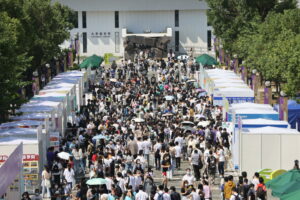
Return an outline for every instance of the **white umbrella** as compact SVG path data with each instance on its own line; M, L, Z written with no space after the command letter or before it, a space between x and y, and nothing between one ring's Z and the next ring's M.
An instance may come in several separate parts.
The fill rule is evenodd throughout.
M132 120L135 121L137 123L141 123L145 121L144 119L140 118L136 118Z
M176 58L179 60L185 60L189 58L189 56L187 55L180 55Z
M109 80L112 82L117 82L117 79L113 78Z
M69 153L65 152L61 152L57 154L58 157L65 160L69 160L69 159L71 156Z
M209 125L211 123L208 121L202 121L198 123L197 126L200 126L205 127Z
M116 129L120 126L118 124L114 124L111 126L114 126Z
M172 116L174 115L171 113L166 113L162 115L163 117Z
M191 79L186 82L188 83L193 82L197 82L196 81L195 79Z
M195 117L196 118L200 119L203 118L205 119L206 117L204 115L200 114L196 114Z
M194 123L190 121L184 121L180 123L183 125L187 125L194 126Z
M174 96L165 96L166 101L172 101L174 98Z

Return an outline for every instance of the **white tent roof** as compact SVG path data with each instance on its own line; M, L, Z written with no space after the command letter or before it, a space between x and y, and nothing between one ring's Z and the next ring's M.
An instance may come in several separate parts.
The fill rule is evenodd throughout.
M45 87L44 88L45 90L54 89L64 90L67 89L71 89L76 85L72 83L52 83L54 84L49 84Z
M3 136L20 136L25 135L23 136L33 135L37 135L37 130L39 129L29 128L14 128L10 129L0 130L0 137Z
M29 113L27 114L18 116L14 116L10 118L13 120L27 120L31 119L30 120L34 119L39 120L43 120L47 118L50 118L50 114L44 113Z
M16 111L19 113L21 112L26 113L31 113L36 112L34 113L43 112L51 112L56 108L49 106L36 106L24 107L22 106L21 108Z
M24 107L28 107L43 106L58 107L60 104L60 102L50 101L43 101L31 100L31 101L27 103L22 105L22 109Z
M0 138L0 145L10 145L21 144L19 143L23 142L23 144L37 144L38 142L38 140L33 138L24 138L10 137L6 137L4 138Z
M260 118L256 119L244 119L242 120L242 124L250 124L265 125L289 125L288 122L284 121L276 120L272 120Z
M50 83L47 84L50 85L61 83L76 84L77 84L80 78L81 77L56 77L52 79Z
M249 88L242 88L232 87L228 87L226 88L220 88L218 91L218 93L220 93L226 97L254 97L254 91Z
M241 103L231 104L231 105L230 109L235 110L242 109L257 108L262 109L266 109L273 110L272 106L268 104L262 104L247 102L243 102L245 103Z
M55 88L46 88L42 90L39 92L40 94L45 93L56 93L60 94L58 93L64 93L62 94L67 93L65 94L69 93L72 88L73 87L59 87L59 86Z
M39 91L39 93L41 95L37 95L33 96L37 98L38 97L63 97L67 96L68 92L55 92L55 90L50 91L48 90L43 90Z
M52 96L53 92L52 94L50 93L51 94L40 95L36 95L33 97L31 99L32 102L36 101L40 102L41 101L45 101L58 102L62 102L64 99L66 95L67 94L61 94L64 96Z
M75 71L64 72L57 75L56 77L80 77L84 76L84 73L86 72L79 71L73 70Z
M277 114L279 113L273 110L264 109L256 108L250 108L252 107L245 109L239 109L235 110L235 114Z
M220 83L245 83L240 79L225 79L224 77L222 78L213 80L213 81L215 84Z
M267 127L257 128L243 129L243 133L248 134L299 134L299 132L298 131L294 129L282 128L266 126Z
M43 122L42 121L30 120L24 120L20 121L16 121L4 123L0 124L0 129L13 127L24 126L36 126L43 125Z

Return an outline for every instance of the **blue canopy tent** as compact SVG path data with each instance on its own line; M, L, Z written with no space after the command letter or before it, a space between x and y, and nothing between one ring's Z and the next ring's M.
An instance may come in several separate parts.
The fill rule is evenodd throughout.
M294 100L288 100L288 121L291 126L291 128L295 129L296 128L296 124L298 124L298 131L300 131L300 104L296 104L298 103ZM277 103L274 107L277 111L279 110L279 106Z

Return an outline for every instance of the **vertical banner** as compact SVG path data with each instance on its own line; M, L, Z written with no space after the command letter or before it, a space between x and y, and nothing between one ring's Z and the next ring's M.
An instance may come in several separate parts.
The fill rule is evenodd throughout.
M256 80L256 76L254 73L251 77L252 81L251 88L253 91L255 88Z
M80 40L76 39L75 42L75 51L77 55L78 53L78 48L79 50L78 41Z
M272 88L265 87L264 90L264 104L269 104L269 97L270 99L269 94L269 90Z
M214 50L216 53L216 48L217 38L215 38L213 39L214 45Z
M223 49L219 48L219 60L222 65L222 50Z
M238 59L234 58L233 61L233 69L235 73L237 73L238 63Z
M279 120L284 120L284 97L279 97Z
M245 67L243 66L241 66L241 78L244 82L245 80L245 75L244 70L245 72Z
M22 168L22 164L23 148L23 144L21 143L13 152L7 159L0 169L0 196L4 195L7 189L14 181L17 175L21 172Z

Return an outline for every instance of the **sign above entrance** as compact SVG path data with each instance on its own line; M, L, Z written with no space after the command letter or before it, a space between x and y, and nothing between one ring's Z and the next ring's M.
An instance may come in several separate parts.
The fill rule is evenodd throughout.
M91 37L110 37L111 35L111 33L109 32L92 32L91 35Z

